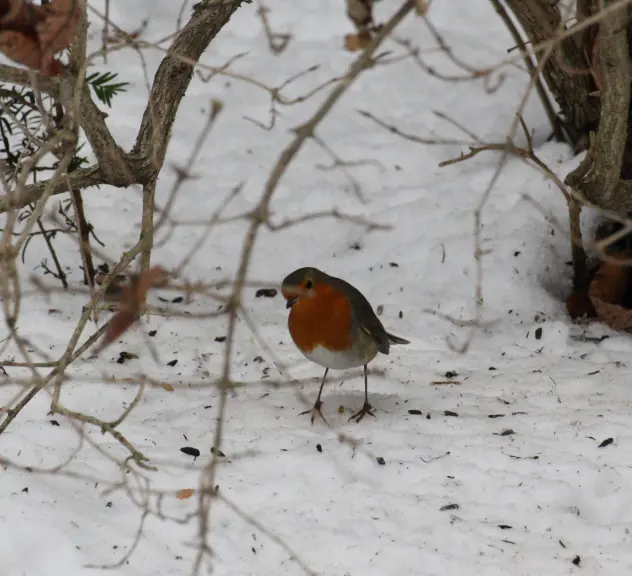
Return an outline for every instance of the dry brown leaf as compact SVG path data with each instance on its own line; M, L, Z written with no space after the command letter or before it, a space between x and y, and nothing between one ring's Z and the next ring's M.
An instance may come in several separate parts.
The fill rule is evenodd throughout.
M42 48L43 52L53 54L67 48L71 42L83 8L81 0L54 0L42 8L45 10L46 18L37 25L37 30Z
M194 493L194 489L180 489L176 494L176 498L180 500L188 499L192 497Z
M614 330L621 331L632 331L632 310L624 305L630 279L630 267L619 265L612 262L603 262L595 274L589 285L588 295L595 309L599 319ZM632 251L625 251L617 254L617 257L627 258L632 257Z
M357 30L361 31L366 29L372 25L373 21L373 0L347 0L347 15L354 24Z
M170 384L166 383L160 383L160 386L165 390L169 392L173 392L174 391L174 387Z
M361 50L368 45L371 40L371 36L368 31L364 31L357 34L349 34L345 36L345 40L344 45L346 50L351 52L355 52Z
M57 75L61 73L61 63L54 58L54 54L66 48L70 45L83 10L85 0L52 0L49 4L42 6L20 0L0 0L0 50L12 60L48 75Z
M597 316L597 313L591 300L587 292L572 292L566 300L566 307L570 317L575 320L576 319L585 317L589 318L593 318Z
M0 19L0 24L4 24L5 22L9 22L17 18L19 14L23 8L23 0L0 0L0 13L2 16Z
M128 310L120 310L112 319L108 328L101 342L100 350L101 350L118 338L134 324L137 319L137 315L134 311Z
M112 318L111 322L100 344L99 351L106 347L128 330L138 319L141 307L145 301L148 291L152 288L162 287L168 282L169 274L161 266L155 266L141 274L136 274L130 277L130 283L127 285L123 285L120 297L120 308L116 315Z
M428 11L429 6L427 0L414 0L415 8L417 15L422 16L426 15Z

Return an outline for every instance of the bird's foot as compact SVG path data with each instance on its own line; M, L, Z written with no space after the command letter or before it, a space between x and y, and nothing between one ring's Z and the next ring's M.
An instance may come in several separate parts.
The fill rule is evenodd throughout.
M299 415L311 414L311 424L313 425L315 419L316 413L320 416L324 423L328 425L328 424L321 411L322 401L317 400L312 408L300 413Z
M373 409L371 405L366 400L361 410L354 414L349 418L349 421L354 420L357 424L363 419L366 414L368 414L373 417L376 418L375 414L373 413Z

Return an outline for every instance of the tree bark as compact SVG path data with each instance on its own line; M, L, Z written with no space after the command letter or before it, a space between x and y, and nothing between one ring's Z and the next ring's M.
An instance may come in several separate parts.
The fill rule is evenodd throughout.
M621 179L623 161L627 146L630 99L628 28L630 20L630 7L627 5L619 10L613 10L600 21L598 37L600 62L603 79L603 88L601 94L601 110L599 126L588 153L578 168L567 176L565 182L589 202L604 210L619 210L632 211L632 181ZM613 5L613 0L605 0L606 7Z
M599 118L599 99L589 95L595 88L589 72L589 65L584 54L582 40L570 37L558 43L551 58L547 60L542 69L544 79L560 108L566 126L575 144L584 135L597 127ZM552 39L562 29L561 16L556 4L548 0L505 0L507 4L534 46ZM539 64L541 63L541 51L536 51L535 56Z

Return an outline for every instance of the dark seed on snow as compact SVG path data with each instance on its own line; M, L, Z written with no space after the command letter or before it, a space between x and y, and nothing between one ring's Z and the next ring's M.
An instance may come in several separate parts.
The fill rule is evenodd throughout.
M200 451L197 449L193 447L184 447L180 449L181 452L187 455L192 456L196 458L200 456Z
M178 360L176 359L173 360L168 362L167 365L171 367L175 366L177 364Z
M175 297L172 299L172 303L179 303L183 302L184 298L181 296L177 296L179 297Z
M322 448L321 444L317 444L316 447L317 451L322 453Z
M59 422L55 420L50 420L51 425L56 426L60 426Z
M151 338L152 337L156 336L157 332L157 330L152 330L148 332L148 334Z
M563 540L558 540L559 543L562 548L566 549L566 545L561 541Z
M576 566L580 566L581 562L581 559L579 555L577 555L573 558L572 563Z
M106 503L106 507L111 508L112 508L113 504L110 500L109 502Z
M513 529L513 527L509 525L502 524L498 526L501 530L504 530Z
M505 416L504 414L490 414L492 415L488 415L488 418L492 419L501 418Z
M600 443L598 447L601 448L605 447L613 443L613 438L608 438L606 439Z
M409 411L408 409L408 413L412 415L422 415L422 411L415 409L410 409Z
M395 262L390 262L389 265L391 267L399 267L399 264Z
M220 457L225 457L225 455L222 451L215 448L216 447L211 447L211 453Z
M116 361L117 363L122 364L127 360L133 359L137 359L138 355L124 351L121 351Z
M30 492L29 491L28 487L24 487L26 488L23 488L21 492L26 493Z
M459 510L459 505L457 504L447 504L449 505L442 506L439 511Z
M256 291L255 297L258 298L262 297L271 298L275 297L277 293L277 290L273 288L261 288Z
M456 412L448 410L445 410L444 412L444 416L459 417L459 414Z
M505 429L507 430L503 430L500 434L500 436L509 436L515 434L515 432L511 429Z
M385 464L385 459L383 457L379 456L375 458L377 459L376 460L379 465L384 466Z
M454 378L454 377L458 376L458 373L455 371L447 371L445 374L445 378L450 379Z
M399 311L398 317L400 318L398 319L402 319L403 317L403 311Z
M227 337L225 336L218 336L217 338L216 336L214 340L217 342L222 342L226 341Z
M540 327L538 327L535 331L534 333L536 340L540 340L542 336L542 328Z

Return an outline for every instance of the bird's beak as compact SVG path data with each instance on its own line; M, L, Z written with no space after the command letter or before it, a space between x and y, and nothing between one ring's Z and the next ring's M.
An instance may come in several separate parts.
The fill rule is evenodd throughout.
M290 298L287 300L286 307L288 309L292 307L296 302L298 299L298 297L296 296L291 298Z

